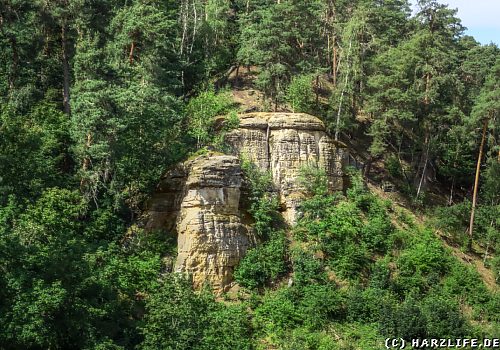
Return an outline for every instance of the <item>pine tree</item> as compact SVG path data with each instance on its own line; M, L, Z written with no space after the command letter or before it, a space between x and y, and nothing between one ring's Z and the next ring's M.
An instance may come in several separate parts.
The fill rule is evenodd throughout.
M374 156L380 155L386 148L389 140L394 140L390 146L399 153L405 151L412 155L415 172L413 183L417 197L425 186L428 176L427 172L438 156L436 152L436 145L448 128L447 121L456 101L454 97L460 92L462 85L454 72L459 63L458 50L458 39L462 30L459 20L455 16L455 11L433 1L420 1L421 10L417 15L416 29L409 39L381 54L375 61L379 66L378 71L370 77L368 83L372 93L369 98L367 110L375 117L370 129L373 140L371 151ZM399 145L407 144L406 139L415 145L410 150L403 150Z
M242 16L241 22L242 30L240 40L241 44L238 53L239 64L248 66L256 65L260 68L257 83L272 102L276 110L283 99L285 89L290 81L292 72L313 73L319 70L322 56L321 47L321 28L315 20L320 13L324 12L321 2L315 1L306 3L299 1L280 1L258 6Z
M477 160L477 165L475 175L472 204L469 227L469 251L472 245L475 214L477 204L479 180L483 154L485 153L485 146L487 138L488 126L498 133L499 124L500 102L500 59L498 59L494 67L493 67L473 109L472 115L473 117L472 122L476 124L481 121L482 127L481 138ZM493 159L499 160L497 154L493 154ZM495 187L491 182L490 187Z

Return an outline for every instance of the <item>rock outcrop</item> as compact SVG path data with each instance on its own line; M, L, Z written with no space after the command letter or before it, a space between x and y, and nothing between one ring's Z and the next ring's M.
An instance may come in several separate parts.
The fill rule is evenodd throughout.
M262 113L245 114L240 116L240 127L227 135L227 141L232 147L234 154L248 159L256 164L264 171L270 171L274 182L279 192L285 220L290 224L295 223L298 209L303 198L303 192L299 180L301 169L306 166L315 166L324 169L328 178L330 191L343 190L344 184L344 178L343 165L345 157L344 147L327 135L324 124L316 117L301 113Z
M270 171L279 194L284 218L290 224L295 223L303 192L299 180L301 167L314 165L324 169L328 177L330 190L342 190L344 149L326 134L324 125L318 118L305 114L281 113L253 113L240 116L240 127L226 135L226 141L232 147L233 155L210 153L187 161L167 173L162 179L155 194L149 202L148 219L146 225L146 230L163 229L178 235L178 254L174 271L190 273L194 287L198 288L208 281L216 292L226 291L231 285L234 269L254 241L241 196L243 181L240 158L244 157L255 163L262 171Z
M242 181L242 173L238 157L211 153L188 161L166 174L162 180L157 192L150 201L149 220L146 228L150 230L163 228L173 230L178 236L178 254L174 271L188 273L191 277L195 288L199 288L205 283L210 283L213 289L218 292L225 291L232 281L234 268L246 252L252 240L251 229L241 222L240 197Z

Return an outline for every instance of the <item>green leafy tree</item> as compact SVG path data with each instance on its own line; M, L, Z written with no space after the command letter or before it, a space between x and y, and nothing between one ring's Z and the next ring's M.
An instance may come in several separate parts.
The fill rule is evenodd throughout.
M306 73L310 73L318 70L321 55L320 28L314 19L323 9L323 4L317 0L305 3L300 1L287 1L279 2L270 1L256 5L254 9L249 9L241 19L241 27L240 46L237 57L240 64L248 65L257 64L260 69L257 84L274 105L274 109L278 109L278 104L282 102L285 89L290 81L292 73L297 71Z
M313 113L315 106L315 99L312 82L313 80L313 76L309 75L294 76L287 89L286 98L287 102L291 105L292 112L297 113L301 112L306 113Z
M253 349L250 339L251 330L245 310L238 306L227 306L215 302L213 295L206 289L199 294L192 290L190 282L182 276L173 274L165 276L159 285L147 300L144 322L141 328L145 340L140 345L140 349L200 349L214 349L227 350L236 348L241 349Z
M68 130L68 121L55 104L48 101L43 101L36 105L27 113L23 115L17 114L9 107L2 108L0 112L0 205L4 204L10 194L15 194L18 198L35 199L42 193L44 188L69 183L67 173L71 168L71 162L68 152L69 135Z
M201 343L203 331L208 324L208 310L215 305L209 294L205 293L199 296L192 290L189 281L180 276L168 275L148 301L146 307L147 312L142 329L144 336L144 340L140 347L143 349L176 349L197 348Z
M189 135L196 139L196 145L198 149L202 148L209 145L215 141L216 130L214 130L216 118L226 115L233 109L233 104L229 92L224 92L217 93L211 90L201 92L198 96L192 98L187 105L185 112L189 125Z

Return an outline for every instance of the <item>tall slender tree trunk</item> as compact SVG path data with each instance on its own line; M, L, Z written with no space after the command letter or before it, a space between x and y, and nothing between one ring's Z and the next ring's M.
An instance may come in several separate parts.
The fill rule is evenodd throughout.
M9 77L9 89L13 91L15 84L17 78L19 62L19 56L17 46L17 42L16 38L12 35L9 40L11 45L12 53L12 58L11 71Z
M419 195L420 194L424 179L426 174L429 157L430 144L429 133L427 132L426 138L426 142L427 146L426 151L424 158L424 164L422 172L420 179L418 188L417 190L416 199L418 199Z
M342 90L341 93L338 111L336 121L335 141L338 141L339 136L340 120L344 95L347 88L348 80L350 72L349 57L351 53L352 43L352 38L349 43L349 50L346 58L347 70L344 85Z
M333 41L332 45L333 49L332 66L333 82L333 86L336 87L337 83L337 49L335 45L335 36L333 36Z
M129 64L132 65L134 61L135 42L136 41L132 41L131 44L129 54Z
M317 74L315 81L315 88L316 108L320 107L319 106L319 80L320 76L318 75Z
M62 47L63 81L63 104L64 112L69 115L71 111L70 104L70 74L68 53L66 31L66 24L64 21L61 27L61 43Z
M481 163L484 147L489 119L485 119L483 125L482 135L477 163L476 170L474 185L472 205L471 212L469 227L469 239L468 248L470 252L472 246L473 230L475 214L475 210L477 202L477 197L479 180Z

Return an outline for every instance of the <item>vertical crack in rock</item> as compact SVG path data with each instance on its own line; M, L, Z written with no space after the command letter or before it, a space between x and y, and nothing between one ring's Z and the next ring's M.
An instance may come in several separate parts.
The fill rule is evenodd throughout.
M314 137L315 137L316 157L316 162L319 163L320 159L320 150L319 146L320 134L321 133L315 132Z
M270 162L271 157L270 144L270 128L269 124L267 124L266 135L266 147L268 164L265 168L266 171L270 169L271 169Z

